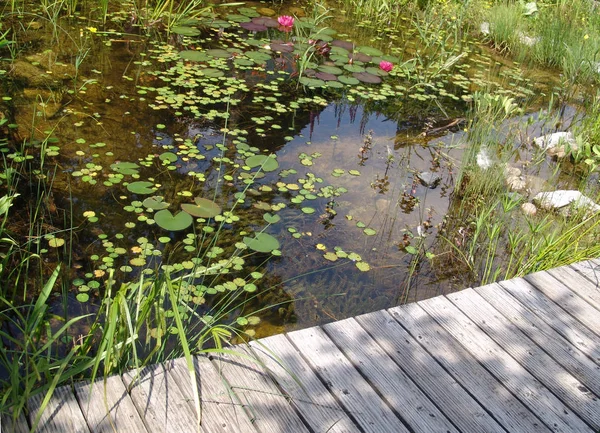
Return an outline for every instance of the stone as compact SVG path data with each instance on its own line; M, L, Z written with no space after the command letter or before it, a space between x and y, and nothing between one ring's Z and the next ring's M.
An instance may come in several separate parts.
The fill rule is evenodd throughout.
M521 32L518 33L519 40L521 43L525 45L530 47L533 46L539 42L540 38L538 37L531 37Z
M488 35L490 35L490 23L488 22L482 22L480 25L480 33L487 36Z
M513 175L506 177L505 182L509 190L517 192L525 192L527 185L526 181L519 176L511 176Z
M57 89L63 86L62 80L49 74L28 62L20 60L16 60L12 65L11 74L16 81L21 83L23 86L33 88L38 88Z
M486 170L493 166L494 160L488 148L483 146L482 146L476 156L476 160L477 164L481 169Z
M432 189L436 187L439 183L441 181L441 177L439 174L427 171L425 171L418 174L417 173L417 177L422 184L427 187Z
M532 203L526 202L521 205L521 209L525 215L532 216L536 215L537 211L537 207Z
M260 15L268 17L271 17L276 15L276 11L270 8L264 7L260 7L262 8L258 8L257 11Z
M571 132L555 132L557 133L547 134L533 139L533 143L538 147L546 151L551 156L561 158L565 156L568 151L573 151L577 150L577 142Z
M575 190L559 190L551 192L539 192L533 199L533 204L537 203L539 207L548 210L559 210L571 205L578 209L585 208L595 212L600 211L600 206L579 191Z

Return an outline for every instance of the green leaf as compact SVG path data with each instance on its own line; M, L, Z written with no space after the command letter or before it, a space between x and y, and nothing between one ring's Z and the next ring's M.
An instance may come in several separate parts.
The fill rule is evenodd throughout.
M161 196L154 196L152 197L146 198L143 202L143 206L149 209L156 210L154 211L165 209L169 207L169 203L163 202L164 198Z
M310 207L304 207L300 210L304 213L307 214L313 214L315 211L315 209Z
M410 245L405 247L406 252L412 255L416 255L418 251L417 250L414 246L413 246Z
M274 250L279 248L280 245L278 240L274 237L266 233L256 233L254 238L246 237L243 238L243 242L251 249L258 252L270 252Z
M355 265L359 270L365 272L370 270L370 265L367 263L363 261L359 262L356 262Z
M189 214L184 212L180 212L175 215L173 215L168 209L164 209L159 211L154 215L154 219L157 225L162 228L166 230L173 231L179 231L184 230L191 226L193 222L193 217Z
M323 257L327 260L334 262L334 261L338 260L338 256L333 252L326 252Z
M278 162L273 155L255 155L246 159L245 164L251 168L260 167L261 171L270 172L276 170L279 166Z
M371 228L365 228L363 231L366 235L371 236L375 235L377 233L376 230L375 230Z
M144 181L138 181L127 184L127 190L136 194L149 194L154 193L156 189L152 182Z
M263 215L263 219L267 222L271 224L274 224L281 220L281 218L280 216L275 214L275 215L268 213L267 213Z
M191 215L195 217L206 218L213 218L221 213L221 207L214 202L206 198L196 197L194 200L195 204L191 204L187 203L181 205L182 210Z

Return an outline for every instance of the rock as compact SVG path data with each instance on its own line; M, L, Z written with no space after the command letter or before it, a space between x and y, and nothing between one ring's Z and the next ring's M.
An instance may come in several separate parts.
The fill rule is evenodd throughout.
M436 187L439 183L441 181L441 177L439 174L431 172L425 171L418 174L417 173L417 177L422 184L427 187L432 189Z
M18 60L13 63L11 73L15 80L19 82L26 87L35 88L40 88L57 89L63 86L62 80L49 74L28 62L22 60Z
M506 178L513 176L519 177L521 174L522 173L520 169L515 167L509 166L508 165L505 167L504 174Z
M567 151L572 151L577 150L577 143L571 132L558 132L534 138L533 143L538 147L544 150L546 150L549 155L561 158L567 154Z
M519 176L510 176L506 177L505 182L509 190L517 192L525 192L527 185L526 181Z
M480 33L487 36L488 35L490 34L490 23L488 22L482 22L480 25Z
M558 190L551 192L540 192L533 198L533 202L538 204L539 207L549 210L559 210L571 205L578 209L585 208L589 209L595 212L600 211L600 206L579 191L575 190Z
M532 46L539 42L540 38L539 37L535 37L533 38L521 32L518 33L519 40L521 43L527 46Z
M482 146L476 156L476 160L477 164L481 169L486 170L492 167L494 161L492 156L488 148Z
M33 21L29 23L27 27L28 29L37 30L41 29L43 26L43 24L41 22L37 21Z
M258 8L257 11L260 15L268 17L271 17L276 15L276 11L270 8L264 7L260 7L262 8Z
M306 14L303 8L293 6L288 9L289 13L289 14L293 15L297 17L305 17L306 15Z
M532 203L526 202L521 205L521 209L525 215L532 216L536 215L537 211L537 207Z

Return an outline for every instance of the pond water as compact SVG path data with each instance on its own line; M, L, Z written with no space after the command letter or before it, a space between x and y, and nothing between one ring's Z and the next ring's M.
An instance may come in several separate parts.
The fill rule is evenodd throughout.
M72 314L95 310L104 294L106 280L110 277L121 283L153 275L156 268L178 277L203 269L180 289L190 304L208 309L223 291L244 290L253 298L242 308L263 310L258 336L360 314L457 290L478 282L450 252L462 239L443 230L456 203L453 193L465 149L465 118L470 94L482 86L529 101L545 87L534 70L532 81L517 67L490 55L472 40L450 66L435 69L434 61L444 62L458 53L451 50L422 67L410 55L418 49L412 28L394 34L390 45L343 28L341 23L317 26L311 18L295 19L296 30L282 29L260 13L260 5L249 4L227 15L178 26L170 36L158 33L150 40L131 27L127 14L116 13L103 30L83 20L65 20L56 34L48 23L33 17L19 37L27 43L17 57L16 68L34 67L52 73L37 87L25 71L18 71L12 104L19 137L30 143L20 154L40 152L48 178L47 207L39 223L44 235L38 245L49 267L63 261L70 270ZM395 64L389 75L377 66L383 60ZM552 164L536 169L542 178L552 172ZM528 161L534 152L526 150L514 158ZM206 271L220 262L225 274ZM244 30L242 23L255 23L259 31ZM75 230L63 231L72 220ZM562 178L563 186L574 181Z

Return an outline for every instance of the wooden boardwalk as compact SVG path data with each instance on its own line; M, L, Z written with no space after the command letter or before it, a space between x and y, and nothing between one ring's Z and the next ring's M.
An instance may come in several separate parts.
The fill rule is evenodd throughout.
M197 389L201 399L201 425L197 419L190 377L183 359L147 368L136 383L133 373L94 383L61 388L42 415L39 432L146 432L268 432L391 432L598 432L600 421L600 262L591 261L481 287L282 335L262 339L234 349L260 360L261 364L240 356L196 357ZM8 419L2 418L2 432L25 432L40 403L40 399L31 401L31 418L11 427Z

